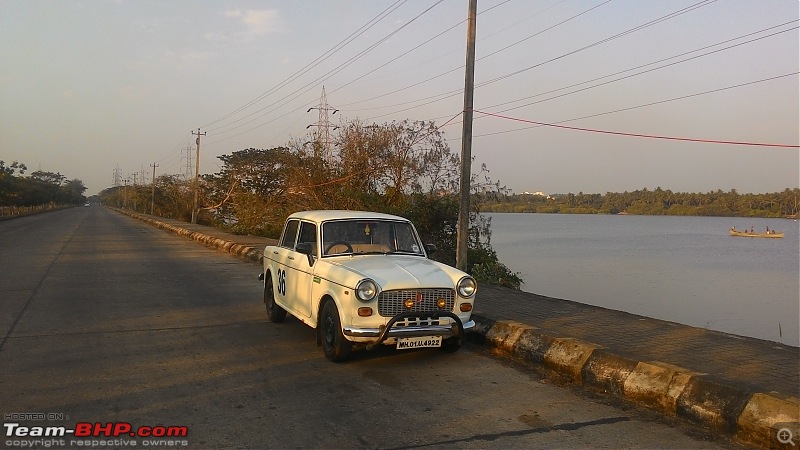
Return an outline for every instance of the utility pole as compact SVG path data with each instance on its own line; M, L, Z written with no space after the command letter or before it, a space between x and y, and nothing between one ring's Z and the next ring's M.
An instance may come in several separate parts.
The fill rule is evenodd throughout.
M469 228L470 193L472 132L475 55L476 21L477 0L469 0L466 65L463 118L460 185L460 197L457 236L456 267L461 270L465 270L467 265Z
M201 141L200 136L204 136L208 133L204 132L200 133L200 128L198 128L196 133L192 130L192 134L197 136L196 141L195 175L194 182L194 198L191 221L192 225L197 223L197 219L199 179L200 148L200 143Z
M129 180L129 178L126 178L122 181L124 181L123 195L123 209L127 208L127 188Z
M156 168L159 166L154 162L151 166L153 169L153 173L151 183L152 187L151 194L151 210L150 214L153 215L154 213L154 201L156 173Z

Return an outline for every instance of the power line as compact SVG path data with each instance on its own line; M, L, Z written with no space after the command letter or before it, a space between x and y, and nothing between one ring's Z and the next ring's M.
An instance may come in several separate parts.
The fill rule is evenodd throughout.
M272 94L309 71L334 54L378 23L405 3L407 0L399 0L371 19L354 32L292 75L274 87L258 96L244 105L218 119L215 120L203 126L203 128L207 128L212 125L220 122L236 114ZM219 128L210 130L214 131Z
M786 74L725 87L703 92L696 93L673 98L615 110L559 121L554 123L560 124L622 112L631 110L670 102L704 95L747 86L788 77L800 74L800 72ZM473 137L483 137L504 134L536 128L544 125L536 125L527 127L481 134ZM494 114L505 112L506 111L499 111ZM458 124L460 122L455 122L450 125ZM443 124L440 128L445 126L447 124Z
M743 42L677 61L622 77L569 92L545 99L534 102L528 103L503 110L498 112L505 112L562 97L630 78L689 61L737 47L763 39L776 36L783 33L798 29L796 25L795 27ZM696 50L654 62L638 66L634 68L601 77L595 79L539 94L495 105L488 107L490 108L520 101L573 87L634 70L698 51L719 45L722 43L709 46Z
M466 19L453 25L439 33L401 54L393 57L386 62L343 85L330 92L334 93L342 89L387 66L400 60L404 57L430 43L458 27L466 22ZM477 13L479 16L484 13L488 12L505 4L510 2L512 0L506 0ZM342 105L343 107L355 104L361 103L364 101L358 101ZM426 64L426 62L421 62L417 66ZM440 57L437 57L432 60L438 59ZM567 0L562 0L560 3Z
M433 5L422 12L373 44L330 71L280 99L246 116L240 120L266 110L271 107L276 106L272 109L267 111L253 119L228 130L222 131L218 134L223 134L229 132L256 121L286 105L297 98L313 89L332 76L340 72L353 63L364 56L371 51L425 14L445 0L439 0ZM274 119L264 123L262 123L234 136L237 136L252 131L278 119ZM282 117L290 113L285 113ZM282 101L285 103L277 104Z
M473 112L503 119L533 124L540 126L551 127L570 130L597 133L633 137L668 140L721 144L770 147L789 148L800 148L800 145L763 143L719 140L653 135L626 132L622 132L578 127L541 122L525 119L507 116L483 111L476 110Z
M599 77L593 79L537 94L484 107L485 108L493 108L561 91L635 70L718 46L744 38L755 35L784 26L795 23L797 21L790 21L784 23L753 32L676 55ZM555 99L640 75L688 61L754 42L798 29L797 26L787 29L715 50L651 69L590 86L541 100L498 111L496 112L505 112L527 106ZM416 100L392 105L394 107L417 103L421 101L430 100L407 108L376 116L374 118L411 110L459 95L460 91L454 90L445 93ZM477 88L483 87L498 80L493 80L478 84ZM363 109L363 110L380 109L381 107ZM437 120L445 117L438 117L430 120Z
M476 84L476 89L517 75L574 54L611 41L634 32L673 18L717 1L718 0L704 0L690 6L671 13L591 44L542 62L496 78ZM533 34L524 39L478 59L480 61L511 48L519 43L553 29L587 13L611 1L609 0L585 10L539 32ZM349 103L356 104L377 99L409 89L434 80L463 68L461 66L456 68L394 91L357 102ZM458 95L460 91L454 90L443 94L441 100ZM402 112L432 103L428 102L414 107L402 110L397 112ZM397 113L391 112L373 117L378 118Z

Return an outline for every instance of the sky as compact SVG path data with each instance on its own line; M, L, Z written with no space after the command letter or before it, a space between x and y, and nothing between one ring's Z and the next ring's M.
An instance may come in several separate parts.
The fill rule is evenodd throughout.
M444 133L452 152L460 153L465 70L468 0L295 0L291 1L175 0L0 0L0 160L24 162L29 169L55 172L84 182L89 196L114 185L114 175L149 182L155 164L156 175L187 173L187 148L194 150L197 129L201 131L201 174L220 171L220 156L248 148L271 148L311 138L319 118L319 109L324 86L331 125L359 122L381 124L404 120L434 121ZM736 189L739 193L765 193L800 187L798 2L794 0L478 0L472 157L474 173L485 163L492 179L515 192L599 193L661 188L683 193Z

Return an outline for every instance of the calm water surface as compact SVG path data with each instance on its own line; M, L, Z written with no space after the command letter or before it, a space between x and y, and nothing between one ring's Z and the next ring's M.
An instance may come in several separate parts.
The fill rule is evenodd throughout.
M492 220L492 245L500 260L525 280L522 290L542 295L570 300L694 326L800 346L800 251L798 222L786 219L644 216L529 214L495 214L487 214ZM763 231L767 228L786 232L783 239L729 237L727 230L732 226Z

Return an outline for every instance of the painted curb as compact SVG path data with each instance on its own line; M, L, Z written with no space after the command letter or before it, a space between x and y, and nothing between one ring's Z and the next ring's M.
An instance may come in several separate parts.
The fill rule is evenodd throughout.
M493 348L509 356L544 367L570 379L573 383L601 391L665 414L735 438L745 444L765 448L775 448L777 432L784 424L792 424L796 429L800 421L800 401L795 398L783 398L773 393L756 393L720 382L705 374L659 361L635 361L612 353L595 344L568 337L550 336L538 331L536 327L518 322L493 320L475 313L472 318L477 324L469 333L469 341ZM164 223L132 212L110 208L164 230L188 237L207 246L252 262L261 263L264 251Z
M197 231L193 231L156 220L130 211L109 207L113 210L149 224L157 228L171 232L194 240L210 248L216 249L221 251L255 263L260 263L263 258L263 249L248 246L210 236Z
M472 331L471 341L491 347L510 356L544 367L566 377L576 384L619 397L631 402L736 439L745 444L766 448L775 447L777 431L787 424L793 424L795 429L800 421L800 401L794 398L782 398L776 394L756 393L721 382L706 374L658 361L636 361L610 352L595 344L574 339L547 335L529 325L508 321L496 321L476 314L472 316L478 325Z

